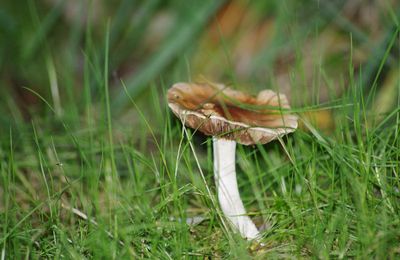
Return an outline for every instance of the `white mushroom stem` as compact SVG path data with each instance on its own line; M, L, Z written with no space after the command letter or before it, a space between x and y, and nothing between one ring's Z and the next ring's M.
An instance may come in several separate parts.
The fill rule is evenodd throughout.
M234 141L221 139L214 137L213 140L214 162L214 174L220 206L223 213L237 231L239 231L243 238L254 239L259 236L259 232L252 220L248 217L239 193L236 176L235 163L236 142Z

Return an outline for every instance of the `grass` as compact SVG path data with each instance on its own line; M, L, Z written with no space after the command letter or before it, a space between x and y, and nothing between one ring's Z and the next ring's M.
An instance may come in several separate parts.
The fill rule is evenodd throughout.
M20 104L10 79L4 76L2 82L0 144L0 259L45 258L140 258L163 259L200 258L258 259L319 258L397 259L400 254L400 141L400 102L399 81L395 82L394 108L378 115L374 111L385 72L400 65L394 59L393 50L398 50L398 30L389 29L383 42L390 42L375 52L381 54L378 65L376 60L355 69L352 49L346 61L344 75L349 79L346 84L328 74L329 66L318 62L311 69L316 73L311 87L302 92L306 74L300 65L305 58L300 52L307 24L288 38L298 53L291 74L294 109L299 114L302 127L292 135L266 145L237 146L237 168L241 195L247 209L258 226L265 225L261 246L245 240L226 227L216 204L212 159L212 144L210 139L183 127L166 105L165 92L173 82L184 81L191 77L191 44L197 44L196 32L200 32L219 7L212 1L205 1L203 6L186 7L177 10L186 24L177 23L172 26L174 34L167 38L159 51L145 57L137 75L113 84L111 72L122 65L130 44L146 51L140 39L143 26L148 26L147 15L138 16L137 25L124 30L124 23L132 10L140 7L144 14L153 15L159 10L179 8L173 1L165 7L158 0L135 6L124 0L114 13L121 20L105 19L100 33L92 31L99 27L89 24L85 27L73 26L59 53L56 44L59 38L49 33L62 14L62 4L51 7L46 16L31 0L26 12L31 14L32 24L23 19L26 32L34 28L30 44L23 44L27 35L16 36L23 55L10 61L14 68L5 66L8 53L0 51L2 75L12 70L25 87L22 92L36 101L27 108ZM306 112L331 110L334 126L328 131L322 131ZM279 15L276 27L295 26L290 16L293 7L288 3L275 7ZM319 102L322 81L328 86L337 80L345 91L339 96L333 90L325 102ZM280 53L265 47L253 65L256 72ZM275 79L260 81L255 73L253 90L263 89L267 83L278 89ZM78 80L74 67L77 57L82 57L82 79ZM227 78L241 88L229 60ZM200 215L206 219L195 225L187 225L184 220ZM230 40L225 39L222 56L230 59ZM13 19L0 11L0 25ZM282 34L272 45L278 46L288 39ZM356 32L355 44L367 36ZM195 10L201 7L203 14L195 16ZM374 91L366 92L365 85L373 87ZM303 98L314 102L305 106ZM36 61L40 68L31 68ZM341 26L347 25L342 16ZM326 11L332 14L334 6ZM311 20L321 18L313 15Z

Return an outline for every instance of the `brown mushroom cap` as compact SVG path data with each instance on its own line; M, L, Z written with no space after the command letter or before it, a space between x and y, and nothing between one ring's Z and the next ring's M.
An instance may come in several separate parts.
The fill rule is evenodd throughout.
M288 114L289 105L286 96L282 94L278 94L270 90L262 90L256 97L231 89L220 84L202 83L175 83L168 91L168 100L169 106L172 110L181 120L186 125L207 135L214 136L230 140L234 140L242 144L249 145L259 143L264 144L293 131L297 128L297 116Z

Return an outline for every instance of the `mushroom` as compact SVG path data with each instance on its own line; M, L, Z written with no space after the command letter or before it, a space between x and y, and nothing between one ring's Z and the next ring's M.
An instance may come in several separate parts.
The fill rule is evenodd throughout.
M221 84L203 83L175 83L168 91L168 104L175 115L179 117L184 124L209 136L213 136L213 143L214 175L220 207L223 213L233 227L235 231L239 231L243 238L256 239L260 237L259 231L247 214L240 196L236 179L235 160L236 143L247 145L260 144L265 144L286 134L294 131L297 127L297 116L288 114L289 105L285 95L276 93L270 90L263 90L255 97L227 87Z

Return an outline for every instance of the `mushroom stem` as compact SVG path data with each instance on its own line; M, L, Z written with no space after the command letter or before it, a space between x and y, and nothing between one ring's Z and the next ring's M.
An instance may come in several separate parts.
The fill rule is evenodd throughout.
M235 159L236 141L228 140L213 137L214 163L214 174L217 190L219 203L223 213L229 220L235 229L239 231L242 236L248 239L254 239L259 236L259 232L252 220L248 217L239 193L236 176L235 163Z

